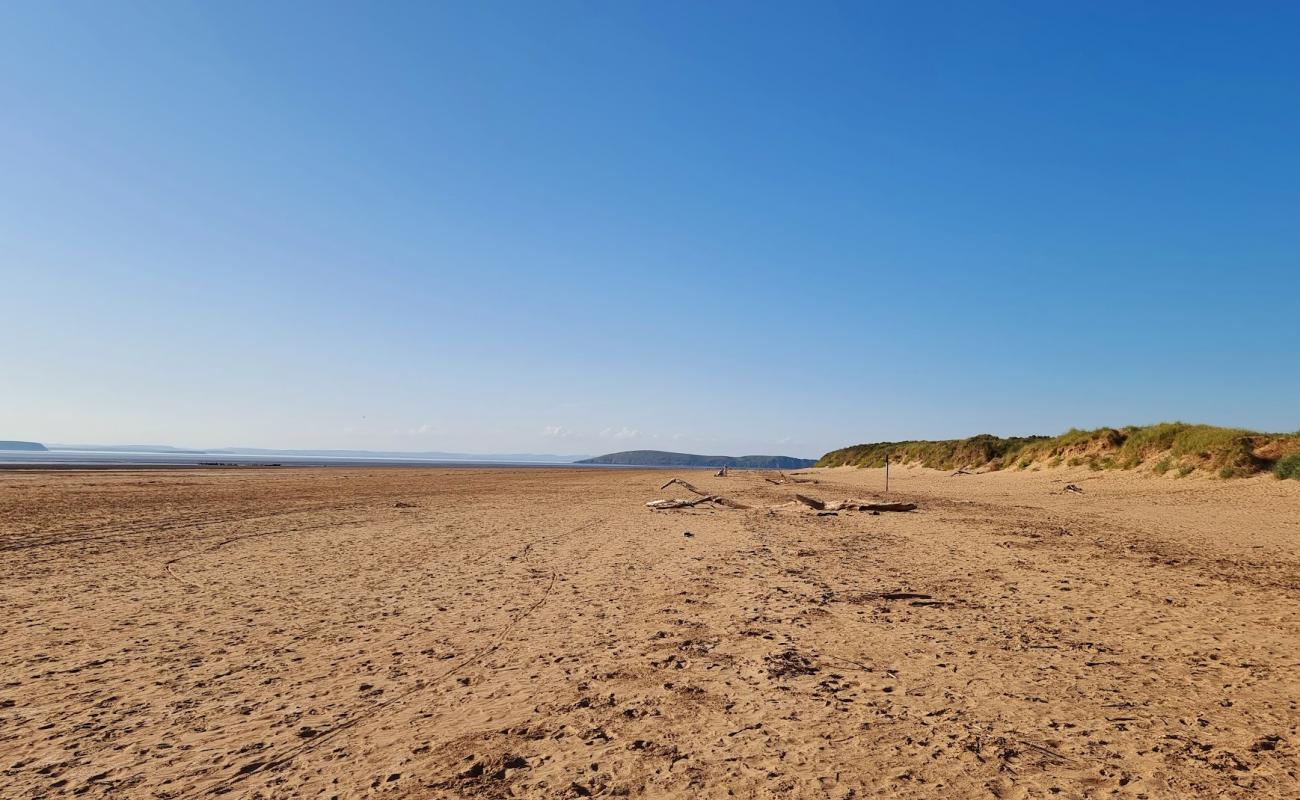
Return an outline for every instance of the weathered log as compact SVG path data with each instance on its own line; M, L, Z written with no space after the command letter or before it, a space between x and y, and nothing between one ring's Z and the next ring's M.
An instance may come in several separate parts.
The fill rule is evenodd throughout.
M675 477L660 487L661 491L672 485L676 484L680 485L689 491L698 495L708 495L709 493L701 490L695 486L679 478Z
M653 510L662 510L691 507L715 500L712 496L708 495L690 500L680 499L666 499L650 501L646 503L647 507Z
M831 510L846 510L876 512L905 512L914 510L918 507L915 503L897 502L874 503L853 501L843 501L845 502L832 504L826 507Z
M914 510L918 507L914 503L892 502L878 503L848 500L828 503L812 497L796 493L795 500L817 511L866 511L879 512L883 511L896 512L904 512Z
M715 503L736 509L742 509L742 510L751 508L750 506L719 496L715 496L714 501Z
M750 507L738 502L716 495L704 495L697 498L688 500L682 499L669 499L649 501L645 505L652 510L665 510L694 507L701 504L710 503L736 509L746 509Z
M795 499L807 506L816 510L826 510L827 506L825 502L802 494L795 494Z

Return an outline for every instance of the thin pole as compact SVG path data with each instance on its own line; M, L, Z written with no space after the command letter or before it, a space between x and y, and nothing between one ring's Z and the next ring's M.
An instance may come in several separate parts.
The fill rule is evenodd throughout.
M887 452L885 460L885 492L887 495L889 488L889 474L890 454Z

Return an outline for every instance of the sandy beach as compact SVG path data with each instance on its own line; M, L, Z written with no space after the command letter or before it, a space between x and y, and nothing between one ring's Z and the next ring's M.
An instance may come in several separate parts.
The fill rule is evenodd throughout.
M880 470L808 470L812 483L773 484L757 473L458 468L7 472L0 475L0 798L548 797L1295 797L1300 794L1300 483L1264 477L1227 481L1067 469L963 475L895 468L889 498L917 503L916 512L823 514L790 503L796 491L826 500L881 499ZM691 495L659 486L675 475L751 507L648 511L647 500Z

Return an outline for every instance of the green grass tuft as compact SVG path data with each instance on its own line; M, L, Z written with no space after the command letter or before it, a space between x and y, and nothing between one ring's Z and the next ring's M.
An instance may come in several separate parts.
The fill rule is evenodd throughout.
M1274 468L1274 474L1280 479L1284 479L1288 478L1300 480L1300 453L1294 453L1278 461Z

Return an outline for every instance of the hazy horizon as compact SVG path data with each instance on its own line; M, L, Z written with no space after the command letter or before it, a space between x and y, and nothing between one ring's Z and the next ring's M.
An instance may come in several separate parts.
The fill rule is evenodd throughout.
M47 446L68 448L86 446L123 447L153 447L215 452L225 450L259 450L289 452L369 451L379 453L432 453L475 456L522 455L579 459L632 450L659 450L671 452L687 452L673 447L609 447L599 451L502 449L493 451L455 450L438 448L410 449L337 447L326 445L298 447L286 447L270 445L226 444L220 445L184 444L138 441L107 442L40 440L29 437L0 437L0 441L33 441ZM733 456L756 455L779 455L810 459L816 459L833 450L860 444L909 440L896 438L847 442L817 453L773 452L768 453L748 452L721 452L695 453L699 455ZM1053 431L996 433L992 435L1011 437L1044 436L1049 437L1066 433L1069 429ZM1262 434L1291 434L1295 428L1249 429ZM1154 424L1162 422L1181 422L1193 424L1215 424L1201 421L1175 420L1159 420L1137 425ZM991 433L986 431L944 438L963 439ZM931 440L937 437L916 437L922 440ZM1127 427L1125 425L1097 427Z
M810 457L870 441L1034 434L1177 419L1269 431L1299 428L1300 348L1293 309L1300 294L1300 123L1299 8L1252 9L1164 4L1072 7L719 4L183 4L13 3L0 8L0 94L9 124L0 127L0 275L9 291L1 325L0 433L34 441L484 453L601 453L633 449Z

